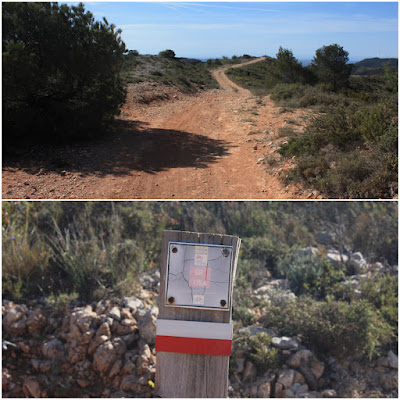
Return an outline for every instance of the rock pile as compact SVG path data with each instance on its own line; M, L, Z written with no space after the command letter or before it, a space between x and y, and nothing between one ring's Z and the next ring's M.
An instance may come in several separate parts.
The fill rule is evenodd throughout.
M236 340L244 340L250 336L262 332L269 334L272 338L271 344L278 352L279 366L270 368L264 373L259 371L253 361L243 352L236 352L232 365L229 390L231 397L313 398L360 397L361 393L371 393L371 397L397 397L398 385L398 358L392 351L372 362L361 362L350 359L336 359L332 357L323 361L319 360L313 352L303 346L298 338L274 336L277 332L259 327L248 327L239 329Z
M108 300L72 309L65 317L54 315L51 309L43 305L37 304L31 308L24 305L18 305L7 301L3 302L3 342L3 396L8 397L72 397L99 396L114 397L150 397L155 376L155 366L156 360L154 346L156 321L158 309L150 304L155 295L148 292L145 302L138 298L125 298L122 305Z

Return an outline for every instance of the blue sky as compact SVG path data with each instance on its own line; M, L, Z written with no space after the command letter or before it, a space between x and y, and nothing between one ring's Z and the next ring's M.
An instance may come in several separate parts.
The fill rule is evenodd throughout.
M325 45L336 43L342 46L349 52L350 60L355 61L371 57L398 57L398 2L156 2L84 2L86 9L92 12L97 20L104 16L112 23L123 30L122 37L128 49L136 49L142 54L157 54L164 49L173 49L178 57L213 58L217 57L247 54L258 56L264 55L275 56L280 46L290 49L298 59L310 59L315 55L315 50Z

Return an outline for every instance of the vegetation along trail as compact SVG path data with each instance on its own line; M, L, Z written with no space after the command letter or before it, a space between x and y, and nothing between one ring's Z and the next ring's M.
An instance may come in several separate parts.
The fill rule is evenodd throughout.
M116 132L110 138L88 145L75 145L65 149L64 154L57 153L57 160L50 153L48 165L43 167L36 166L28 167L8 166L3 169L3 198L10 198L178 198L242 199L251 198L304 198L317 197L319 193L307 191L297 184L285 185L279 177L293 160L276 161L276 150L285 139L279 135L279 130L286 126L288 118L306 119L307 110L293 111L289 114L273 104L269 97L259 98L252 96L249 91L238 86L225 76L227 66L212 71L221 88L205 91L195 95L184 94L172 88L152 83L129 84L126 102L116 126ZM138 101L138 93L147 93L147 99ZM294 128L300 131L305 127L300 124ZM248 62L252 63L264 59L259 58Z

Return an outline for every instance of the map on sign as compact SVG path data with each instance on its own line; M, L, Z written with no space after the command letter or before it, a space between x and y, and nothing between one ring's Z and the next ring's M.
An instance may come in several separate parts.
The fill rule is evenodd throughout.
M173 242L169 242L168 255L168 262L165 305L176 307L189 307L224 310L228 311L230 307L230 295L231 269L233 254L233 250L232 246L226 245L210 245L193 243Z

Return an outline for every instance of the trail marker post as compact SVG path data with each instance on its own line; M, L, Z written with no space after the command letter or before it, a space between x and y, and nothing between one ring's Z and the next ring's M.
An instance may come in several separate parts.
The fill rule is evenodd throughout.
M185 398L228 397L228 387L229 357L231 353L232 339L232 291L240 244L240 238L234 236L176 231L164 231L162 241L160 273L159 312L157 323L156 347L157 353L156 378L156 393L161 397L173 398L178 397Z

